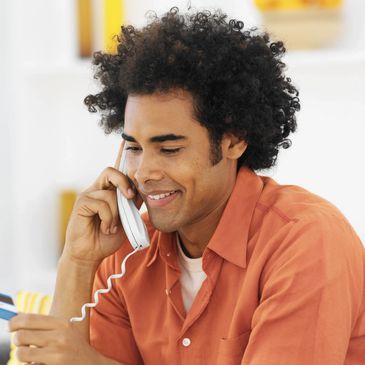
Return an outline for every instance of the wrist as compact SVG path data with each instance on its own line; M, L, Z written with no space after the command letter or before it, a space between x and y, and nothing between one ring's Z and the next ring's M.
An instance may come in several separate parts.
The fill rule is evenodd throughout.
M83 272L86 272L90 271L95 272L100 264L102 260L95 261L93 260L82 259L76 258L70 255L65 252L63 252L58 262L59 267L66 267L71 270Z

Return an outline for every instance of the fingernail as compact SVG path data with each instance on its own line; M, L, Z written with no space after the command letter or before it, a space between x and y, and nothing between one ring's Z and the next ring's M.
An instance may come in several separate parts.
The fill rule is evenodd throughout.
M114 234L117 233L118 228L119 227L116 226L112 227L111 231L113 235Z
M108 227L106 230L106 234L109 235L110 233L110 229Z
M133 196L134 194L133 190L130 188L128 188L128 192L127 190L129 196Z

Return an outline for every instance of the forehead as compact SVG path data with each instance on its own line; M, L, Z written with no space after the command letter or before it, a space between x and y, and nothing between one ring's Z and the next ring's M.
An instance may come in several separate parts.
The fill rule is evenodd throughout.
M132 135L140 134L152 136L150 135L169 133L190 134L189 131L195 131L200 128L204 128L194 119L193 105L193 101L192 97L189 93L181 91L174 91L174 92L145 95L129 95L127 101L125 112L125 123L124 127L125 133Z

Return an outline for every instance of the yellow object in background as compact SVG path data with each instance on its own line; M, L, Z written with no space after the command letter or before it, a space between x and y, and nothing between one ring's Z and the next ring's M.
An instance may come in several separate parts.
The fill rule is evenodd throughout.
M342 0L255 0L256 6L261 10L264 26L268 32L272 35L272 39L284 41L285 47L290 50L302 49L312 49L330 46L341 33L343 24L342 19Z
M102 50L108 53L116 53L116 41L115 36L119 35L124 18L124 0L76 0L76 14L78 33L78 37L79 53L80 57L88 57L92 56L93 52Z
M123 22L124 18L124 8L122 0L104 0L104 50L109 53L116 53L116 40L113 38L120 33L121 26Z
M64 245L66 233L67 225L74 205L77 195L76 191L70 190L68 191L62 191L60 194L59 201L59 205L60 213L59 211L60 227L60 245L59 243L60 249L60 253L62 253Z
M15 303L18 312L28 313L32 313L48 315L52 304L52 298L50 295L46 295L38 292L21 291L17 293ZM13 334L11 337L11 342L9 358L7 365L20 365L24 363L17 361L15 354L16 348L13 342Z
M342 4L342 0L255 0L256 5L259 9L264 11L271 10L285 10L302 9L306 9L315 7L320 8L339 8Z
M80 57L91 57L93 50L93 39L92 16L92 0L77 0L77 7L78 29L78 35L79 53Z

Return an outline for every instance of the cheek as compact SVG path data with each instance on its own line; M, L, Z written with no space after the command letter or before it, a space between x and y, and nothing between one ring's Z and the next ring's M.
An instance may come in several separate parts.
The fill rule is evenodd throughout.
M189 199L193 205L203 207L206 202L212 199L216 194L216 190L215 181L212 177L211 173L207 167L200 164L194 164L190 166L190 179L186 182L187 184L186 189L187 187Z
M197 162L197 164L192 167L194 171L194 179L192 180L191 193L194 195L190 198L193 200L193 204L198 204L207 203L211 201L216 201L222 194L226 189L227 179L223 176L227 175L223 172L218 172L216 167L211 165L209 161L208 167L206 163L202 164Z
M169 170L171 174L169 175L172 177L183 186L184 186L188 193L194 195L198 194L200 189L201 184L204 179L204 170L198 159L190 159L185 161L181 161L180 163L176 163L172 164Z
M129 152L131 151L127 151L125 166L126 166L128 172L129 171L135 169L136 164L137 160L136 156L133 155Z

